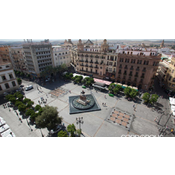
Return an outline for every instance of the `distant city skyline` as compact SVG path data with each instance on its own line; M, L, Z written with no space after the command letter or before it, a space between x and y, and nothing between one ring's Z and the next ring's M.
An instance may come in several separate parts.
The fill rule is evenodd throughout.
M150 41L148 40L152 41L156 41L160 40L171 41L175 40L175 39L106 39L109 40L133 40L138 41L147 40ZM0 39L0 41L24 41L24 39ZM31 39L34 41L45 40L43 39ZM51 40L66 40L64 39L48 39ZM89 39L92 40L104 40L102 39ZM80 40L78 39L70 39L73 40ZM81 40L85 40L87 39L83 39Z

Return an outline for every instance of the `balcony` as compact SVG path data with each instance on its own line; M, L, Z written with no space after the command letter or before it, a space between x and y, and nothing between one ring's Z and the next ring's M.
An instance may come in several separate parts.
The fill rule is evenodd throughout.
M141 78L144 78L144 76L141 76Z
M85 67L88 67L88 65L85 65Z
M91 65L88 67L93 68L93 66Z
M131 67L130 70L133 70L133 67Z
M135 76L136 77L138 77L137 73Z
M136 71L140 71L140 69L136 69Z
M97 62L95 62L95 64L100 64Z
M80 60L79 62L84 62L84 60Z
M93 67L96 69L100 68L96 66L97 67Z
M124 73L124 75L127 75L127 73Z
M93 63L93 61L88 62L91 63Z
M80 64L80 66L84 66L84 64Z
M129 74L129 76L132 76L132 74Z
M126 69L128 69L128 67L123 68Z
M121 72L118 72L118 74L121 74Z
M88 60L84 61L87 63L88 63Z
M142 72L146 72L146 69L143 69Z

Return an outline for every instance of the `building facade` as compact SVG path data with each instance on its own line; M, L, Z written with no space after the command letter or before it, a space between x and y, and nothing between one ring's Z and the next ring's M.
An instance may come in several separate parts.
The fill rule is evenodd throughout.
M30 42L29 40L23 44L23 49L26 61L27 69L27 73L31 74L34 77L40 77L40 73L47 67L50 66L54 66L54 62L53 57L52 46L48 39L44 41L39 43L33 43L32 40Z
M169 67L166 74L165 79L165 87L170 90L174 91L175 89L175 57L172 57L170 64L169 62Z
M67 64L65 65L69 66L71 62L70 48L68 47L58 46L54 46L52 47L53 49L53 53L54 63L54 67L59 66L63 64Z
M3 61L3 60L0 56L0 94L3 94L5 92L10 92L19 88L19 86L17 82L15 74L13 70L13 68L11 62L7 61Z
M92 43L88 41L91 45L87 47L87 42L84 45L80 39L77 45L77 50L72 51L71 55L72 59L72 63L74 64L77 70L76 71L81 74L92 76L95 78L106 79L112 81L137 87L141 89L145 89L146 90L153 86L154 80L158 67L159 62L161 59L161 55L151 49L142 48L120 49L117 46L115 49L111 49L107 43L107 40L104 40L99 49L92 50L93 46Z
M27 72L26 64L25 55L24 57L23 47L11 47L10 50L10 56L13 67L13 69L17 71L21 71L25 73L26 72Z
M1 46L0 49L0 56L1 60L7 62L5 61L11 62L10 56L9 47L7 46Z
M130 50L127 49L122 51L118 54L118 58L116 76L116 81L120 83L129 85L137 87L140 89L148 90L149 88L153 86L154 81L160 60L161 60L161 55L154 51L150 51Z

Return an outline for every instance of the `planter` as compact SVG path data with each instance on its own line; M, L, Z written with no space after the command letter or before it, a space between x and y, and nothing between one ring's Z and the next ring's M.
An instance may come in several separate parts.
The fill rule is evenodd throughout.
M114 94L109 94L110 97L114 97Z

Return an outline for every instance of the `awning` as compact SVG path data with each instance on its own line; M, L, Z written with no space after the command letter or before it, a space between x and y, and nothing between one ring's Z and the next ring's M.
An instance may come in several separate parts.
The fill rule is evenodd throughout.
M101 89L107 89L105 87L99 86L95 84L94 84L91 86Z
M106 81L99 79L94 78L94 81L97 82L103 83L107 85L110 85L112 83L108 81Z

